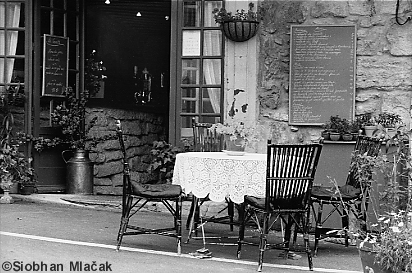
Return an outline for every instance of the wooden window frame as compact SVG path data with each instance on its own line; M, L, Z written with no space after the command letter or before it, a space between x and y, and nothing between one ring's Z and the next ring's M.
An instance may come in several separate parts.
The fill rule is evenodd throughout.
M205 18L204 13L204 3L209 0L194 0L201 3L201 21L199 27L183 27L184 11L184 2L192 2L180 0L178 1L172 1L172 14L176 14L172 18L171 48L172 50L170 71L175 71L175 75L171 75L170 106L169 111L169 142L175 145L181 146L181 131L182 127L181 120L182 117L196 117L198 121L202 122L204 117L218 117L222 122L224 107L224 83L225 39L222 33L221 56L209 56L203 55L204 43L203 39L204 35L201 33L200 52L200 56L182 56L182 43L183 31L188 30L199 30L202 32L209 30L220 30L220 26L205 27L204 22ZM199 88L199 98L198 102L201 110L203 88L220 88L220 113L205 113L201 112L193 113L181 113L182 101L181 92L182 88ZM203 61L206 59L217 59L221 60L221 75L220 84L216 85L208 85L203 82ZM185 59L200 59L199 69L200 79L200 84L181 84L182 72L182 61ZM221 5L224 6L224 0Z

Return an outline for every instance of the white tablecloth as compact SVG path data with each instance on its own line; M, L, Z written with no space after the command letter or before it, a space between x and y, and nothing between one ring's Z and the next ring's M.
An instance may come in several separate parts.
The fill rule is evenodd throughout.
M244 195L265 196L266 161L266 154L247 153L241 156L230 156L222 152L189 152L177 154L176 159L173 176L173 184L181 185L186 194L193 193L196 197L203 198L209 194L210 200L217 202L223 202L227 196L235 203L242 203L244 199Z

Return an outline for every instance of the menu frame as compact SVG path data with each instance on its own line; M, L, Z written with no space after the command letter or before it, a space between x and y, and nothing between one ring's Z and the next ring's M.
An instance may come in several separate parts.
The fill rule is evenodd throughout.
M43 41L43 67L42 71L43 75L42 80L42 96L57 97L65 97L64 93L68 85L69 63L69 38L59 36L44 34ZM51 51L52 46L49 42L49 39L53 39L53 43L58 43L59 51L56 56L51 55L51 53L55 55L57 54ZM56 63L61 64L58 68L58 72L62 71L56 75L56 71L54 74L47 73L50 68L50 65L56 65Z
M357 30L356 25L291 25L290 30L290 54L289 89L289 125L321 125L328 121L331 116L338 115L349 120L354 120L356 81L356 50ZM312 41L300 41L301 47L299 47L299 39L307 39ZM320 36L319 41L315 41L315 34ZM310 37L298 37L298 35L307 35L305 33ZM336 64L331 70L332 63ZM338 44L328 44L328 42L333 43L340 43ZM346 39L348 35L350 40ZM324 48L324 52L320 51ZM330 72L329 75L325 72ZM319 46L315 43L318 42Z

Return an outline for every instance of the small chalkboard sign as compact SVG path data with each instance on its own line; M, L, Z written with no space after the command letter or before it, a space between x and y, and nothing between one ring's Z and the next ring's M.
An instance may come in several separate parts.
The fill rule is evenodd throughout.
M64 97L63 91L64 92L68 84L68 46L69 48L68 38L49 35L44 34L43 55L43 75L42 94L43 96L60 97Z
M294 125L320 125L329 120L330 116L338 115L342 118L352 120L354 116L355 78L356 56L356 26L352 25L292 25L291 30L290 64L289 103L289 124Z

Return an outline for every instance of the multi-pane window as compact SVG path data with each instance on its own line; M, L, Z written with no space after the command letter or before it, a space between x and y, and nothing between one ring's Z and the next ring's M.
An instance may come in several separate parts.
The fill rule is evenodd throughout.
M176 108L177 114L177 128L180 132L180 138L190 137L192 133L191 125L193 116L200 122L208 122L212 123L219 122L222 116L223 86L223 37L218 24L215 23L212 12L216 8L220 9L223 5L223 1L212 1L201 0L197 1L183 1L182 7L183 13L181 32L181 58L180 73L181 77L178 80L178 97L180 101L180 105Z
M17 113L24 113L23 109L24 105L25 97L24 91L25 87L25 45L26 33L25 10L26 6L24 1L0 1L0 101L3 105L7 92L7 99L10 106L15 107L15 120L14 129L19 130L23 130L23 120L24 116ZM21 111L17 110L22 107Z

